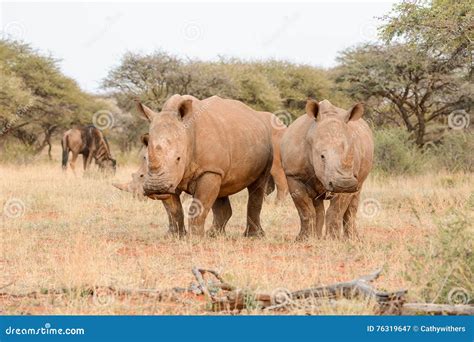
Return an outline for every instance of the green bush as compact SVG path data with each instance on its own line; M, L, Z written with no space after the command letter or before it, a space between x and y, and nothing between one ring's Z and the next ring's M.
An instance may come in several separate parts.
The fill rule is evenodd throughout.
M460 171L469 172L474 172L474 133L454 131L447 134L441 140L440 144L433 146L428 146L427 152L433 160L433 163L436 169L444 169L450 172L456 172Z
M397 128L387 128L374 131L375 155L374 166L375 171L388 174L413 174L422 172L426 169L426 165L429 161L427 157L414 144L410 139L407 131Z
M32 146L12 141L8 141L4 143L1 149L0 158L0 163L9 163L19 165L28 164L36 160L35 155L35 151Z
M474 231L472 225L472 214L474 207L474 195L470 199L466 205L465 211L453 210L450 215L442 218L438 224L438 232L430 241L429 245L424 248L413 248L410 252L413 256L413 263L407 265L405 277L414 284L421 284L420 288L413 289L414 296L419 300L426 302L458 304L474 304L474 255L473 251L474 241Z

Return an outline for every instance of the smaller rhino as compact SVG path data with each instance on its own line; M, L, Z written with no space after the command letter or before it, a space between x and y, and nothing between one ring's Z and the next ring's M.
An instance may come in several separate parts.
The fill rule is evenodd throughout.
M348 111L334 106L327 99L319 103L313 100L308 100L306 106L306 115L301 116L290 125L286 131L281 142L281 155L283 167L288 180L289 190L300 217L301 227L298 239L303 239L311 235L322 236L324 221L326 217L326 232L333 237L339 237L342 230L344 236L349 237L356 236L356 229L355 220L362 186L372 168L374 148L372 133L367 123L362 118L364 110L363 104L356 104ZM323 199L330 199L330 204L325 215Z
M179 236L184 236L186 232L184 222L184 217L181 206L179 195L173 195L165 198L153 197L151 199L161 200L169 218L169 229L168 234L172 235L176 234ZM136 198L141 201L145 201L148 197L144 195L144 188L143 190L144 179L147 172L146 149L142 149L140 152L140 164L138 170L132 174L132 181L125 183L113 183L112 185L120 190L132 193L134 198ZM148 134L144 134L141 139L143 141L148 138Z

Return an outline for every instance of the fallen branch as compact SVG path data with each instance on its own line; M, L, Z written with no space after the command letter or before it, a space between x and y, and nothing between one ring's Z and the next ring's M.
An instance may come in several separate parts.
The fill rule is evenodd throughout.
M474 305L453 305L418 303L405 303L406 290L391 292L378 291L370 284L382 274L380 269L370 274L362 276L353 280L324 286L319 286L292 292L286 289L277 289L270 293L258 293L247 290L240 289L228 283L214 270L193 267L192 272L197 282L186 288L176 287L167 290L151 289L137 289L117 288L110 286L101 286L55 289L50 289L19 294L5 293L0 293L0 297L19 298L29 297L36 298L47 295L76 295L97 297L106 295L119 296L132 296L136 295L153 297L159 301L180 301L182 294L192 294L198 296L205 296L209 299L212 311L230 311L247 309L274 310L287 311L294 308L302 309L314 314L314 309L319 306L328 304L335 305L340 298L350 299L361 297L373 301L378 304L378 314L403 314L407 315L420 314L449 315L474 315ZM208 281L206 275L210 275L215 278Z
M441 304L421 303L405 303L402 308L401 314L406 315L417 315L421 314L440 315L474 315L474 305L460 305L462 304L454 305Z
M358 278L348 282L342 282L326 286L323 286L296 291L291 293L290 298L294 300L298 299L319 298L344 298L351 299L355 297L362 297L375 300L380 305L379 309L381 313L393 313L399 311L404 302L404 297L408 290L402 290L394 292L385 292L374 289L370 283L379 277L382 270L380 269L372 273Z

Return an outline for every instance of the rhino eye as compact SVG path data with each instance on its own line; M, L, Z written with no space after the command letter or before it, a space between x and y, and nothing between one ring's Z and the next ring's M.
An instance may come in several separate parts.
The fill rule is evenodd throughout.
M325 156L323 154L320 156L323 161L325 158Z
M181 157L177 157L177 161L180 161Z
M143 178L145 176L142 174L141 173L140 178Z

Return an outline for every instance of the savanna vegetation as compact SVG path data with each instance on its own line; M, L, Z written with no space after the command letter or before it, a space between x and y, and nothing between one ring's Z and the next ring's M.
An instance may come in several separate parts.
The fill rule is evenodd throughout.
M6 40L0 41L0 183L2 199L21 199L19 203L6 202L0 224L10 231L1 228L0 285L17 294L39 291L35 297L0 297L0 313L167 314L200 314L207 304L194 297L172 306L158 304L145 296L107 294L105 303L90 298L83 290L92 287L149 288L168 288L189 284L191 267L196 265L222 270L226 279L243 288L268 291L277 287L293 289L351 279L384 266L384 275L377 283L378 288L394 290L408 287L410 300L439 303L472 302L474 298L473 226L474 184L474 137L471 120L473 102L472 39L474 35L474 11L470 0L401 1L381 21L378 41L349 47L339 54L337 67L328 69L276 60L259 61L221 58L212 62L172 55L164 49L149 53L127 52L102 81L103 94L87 94L71 79L62 74L57 60L25 43ZM347 108L359 100L365 103L365 117L373 129L375 138L375 167L362 194L358 222L361 233L361 241L312 240L301 244L293 243L300 223L290 197L281 207L267 201L261 214L267 238L253 241L242 239L245 199L242 193L231 198L235 213L230 221L227 238L199 241L170 240L163 237L167 225L165 212L158 201L139 202L125 193L120 193L99 177L75 178L61 174L59 142L61 134L72 126L94 123L97 114L105 115L104 133L112 143L112 152L119 158L117 179L128 180L138 161L139 136L147 130L147 123L135 113L135 99L158 111L167 98L174 93L191 94L199 98L215 95L240 100L257 109L275 112L287 125L303 113L307 98L328 99L337 106ZM373 302L328 304L315 312L329 314L374 314ZM60 296L47 291L52 288L65 290Z

